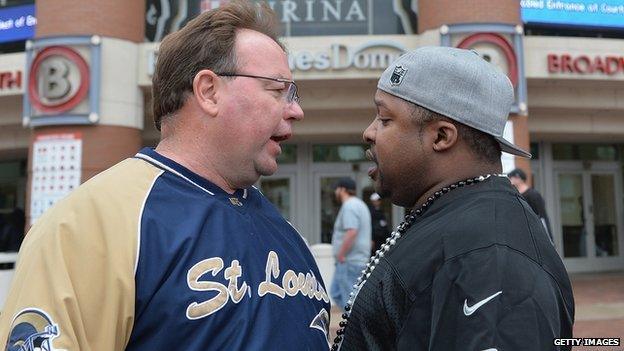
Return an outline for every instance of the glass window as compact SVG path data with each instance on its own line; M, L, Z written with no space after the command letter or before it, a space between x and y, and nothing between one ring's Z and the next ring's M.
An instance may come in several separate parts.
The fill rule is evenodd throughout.
M271 178L267 179L262 179L260 183L261 190L267 199L272 203L273 203L284 218L290 221L292 220L291 215L291 203L290 180L289 178Z
M617 149L615 145L579 145L579 152L581 159L611 161L618 160L618 154Z
M553 160L560 160L605 161L614 161L619 160L619 152L617 145L601 144L553 144Z
M321 243L331 243L333 232L334 223L341 206L341 205L335 197L335 193L333 186L342 176L326 177L321 178L320 183L321 216L320 220L321 222Z
M585 227L585 217L583 199L583 183L581 174L560 174L558 178L559 182L559 192L561 227L563 236L563 245L564 257L587 257L586 246L587 235Z
M595 244L596 256L618 256L618 251L617 218L615 202L615 183L613 174L591 174L593 204L594 226Z
M574 146L570 144L553 144L552 149L553 155L553 159L556 160L575 160Z
M280 155L278 155L277 160L278 164L296 164L297 162L297 145L285 144L281 146L282 151Z
M7 162L0 162L0 252L11 251L18 251L24 233L25 221L24 211L21 207L24 199L22 197L24 193L25 175L26 161L11 161ZM12 268L12 265L7 268Z
M530 143L530 152L532 155L532 160L538 160L539 158L539 144L537 143Z
M367 161L365 153L369 146L361 144L354 144L350 145L313 145L313 162L360 162Z
M22 166L20 161L11 161L7 162L0 162L0 179L14 178L18 178L23 175L23 171L21 168Z
M0 213L4 212L9 213L17 204L17 181L0 181Z
M22 202L17 198L19 192L18 188L20 185L20 178L25 177L25 171L26 161L9 161L7 162L0 162L0 213L9 213Z

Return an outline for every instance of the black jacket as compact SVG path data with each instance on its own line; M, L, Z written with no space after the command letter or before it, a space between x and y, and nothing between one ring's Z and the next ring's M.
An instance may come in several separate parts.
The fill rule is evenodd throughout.
M574 304L571 285L563 264L544 231L544 227L536 215L505 178L495 177L482 183L453 190L435 201L379 263L358 294L346 330L341 350L433 350L438 351L507 350L559 350L552 344L555 337L571 338L574 318Z
M373 206L369 206L369 210L371 214L372 230L372 239L374 242L374 246L371 251L372 253L376 252L385 241L390 234L387 220L385 215L382 209L377 209Z
M543 222L543 224L546 228L551 241L555 242L552 235L552 231L550 226L550 222L546 210L545 201L536 189L530 188L523 193L521 195L529 205L530 207L537 215Z

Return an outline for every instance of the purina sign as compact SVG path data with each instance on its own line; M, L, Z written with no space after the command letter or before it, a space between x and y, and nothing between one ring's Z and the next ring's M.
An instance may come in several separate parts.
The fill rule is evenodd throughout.
M265 1L275 12L283 30L282 36L358 35L387 34L414 34L416 30L416 0L248 0L252 1ZM201 13L218 7L225 4L228 0L146 0L146 41L159 42L168 34L181 28L189 21Z

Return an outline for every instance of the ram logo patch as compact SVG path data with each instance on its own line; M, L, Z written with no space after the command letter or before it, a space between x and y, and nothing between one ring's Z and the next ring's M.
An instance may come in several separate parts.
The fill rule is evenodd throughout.
M34 308L27 308L18 313L13 320L6 345L6 351L53 351L58 349L53 348L52 340L60 335L58 325L54 323L47 313L41 310Z

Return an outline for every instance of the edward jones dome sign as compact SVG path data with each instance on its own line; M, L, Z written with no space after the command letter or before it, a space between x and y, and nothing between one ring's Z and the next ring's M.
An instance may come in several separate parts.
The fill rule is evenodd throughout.
M358 46L350 46L335 43L330 45L329 50L314 52L304 50L300 51L293 51L289 56L289 65L292 71L303 71L316 70L320 71L333 70L345 70L353 68L361 70L383 70L386 68L406 51L405 47L395 42L384 40L378 41L370 41Z
M290 69L294 72L307 72L314 71L321 72L340 71L342 72L351 70L362 71L382 71L408 50L400 43L389 40L374 40L365 42L359 45L348 45L341 43L330 43L328 47L324 50L313 51L307 48L298 49L294 48L290 50L288 58ZM157 49L148 49L146 64L146 72L149 79L143 84L151 84L150 80L154 72L158 54Z

